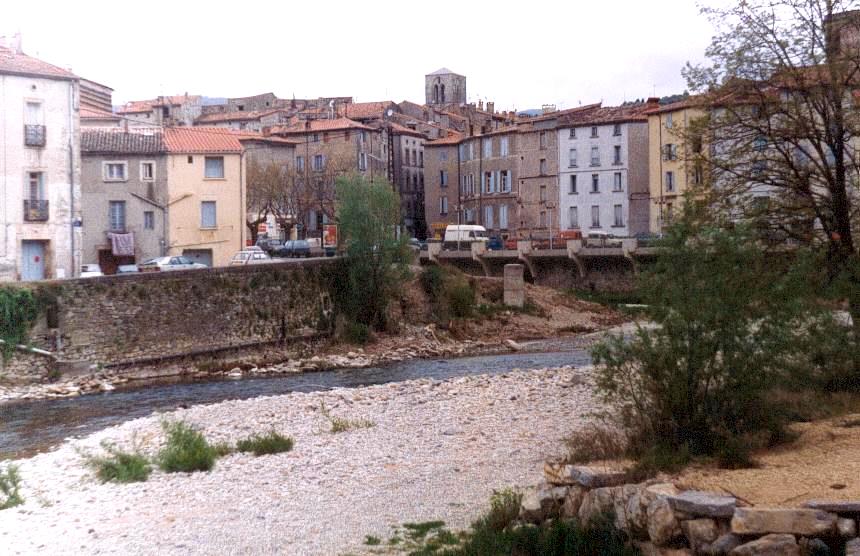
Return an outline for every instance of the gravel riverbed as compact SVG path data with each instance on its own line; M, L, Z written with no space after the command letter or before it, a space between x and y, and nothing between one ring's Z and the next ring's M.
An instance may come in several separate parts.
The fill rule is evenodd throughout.
M55 451L17 462L24 482L25 505L0 512L0 546L5 554L262 554L331 555L362 552L365 534L387 539L394 524L441 519L452 529L463 529L484 510L494 489L531 486L541 480L543 460L563 451L562 439L585 422L598 405L589 385L590 369L565 367L458 378L442 382L425 379L352 389L338 389L218 403L130 421L79 440L67 441ZM248 435L273 429L296 438L295 448L289 453L259 457L235 453L219 460L212 472L191 474L165 474L156 470L147 482L127 485L100 484L82 462L81 451L97 451L103 439L128 448L134 442L146 453L154 455L163 439L161 419L184 420L200 428L211 442L233 442ZM336 417L371 420L375 426L334 434L320 408L322 403Z

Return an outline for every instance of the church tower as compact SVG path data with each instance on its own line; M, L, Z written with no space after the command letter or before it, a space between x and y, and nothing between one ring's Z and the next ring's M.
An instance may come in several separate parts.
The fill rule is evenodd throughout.
M466 82L466 77L455 73L446 68L443 68L425 76L425 104L432 106L458 105L467 103Z

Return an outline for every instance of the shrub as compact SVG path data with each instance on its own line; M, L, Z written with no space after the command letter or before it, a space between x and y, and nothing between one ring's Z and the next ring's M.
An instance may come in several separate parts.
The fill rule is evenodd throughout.
M567 449L567 455L565 459L568 463L581 464L595 461L616 459L625 455L627 446L626 440L620 432L601 425L591 425L570 435L565 441Z
M11 508L23 504L24 500L19 491L21 481L18 467L14 465L8 465L4 470L0 470L0 495L3 495L0 499L0 510Z
M473 529L489 529L495 531L502 531L517 519L519 515L522 498L522 494L517 492L510 488L506 488L501 491L495 491L491 497L490 508L488 512L478 520L472 524Z
M452 315L457 318L466 318L471 317L474 313L476 305L475 298L475 289L467 282L459 281L447 287L447 295L448 301Z
M86 458L86 464L95 471L97 478L103 482L116 482L121 483L142 482L147 480L152 470L152 466L145 456L137 452L126 452L110 444L103 443L102 447L107 452L107 456L90 456Z
M8 361L18 344L27 344L29 331L38 316L40 308L38 300L29 290L10 287L0 287L0 337L3 341L0 345L0 352L4 361Z
M285 437L273 430L264 435L255 435L237 442L237 450L241 452L251 452L256 456L286 452L290 451L294 445L294 440L290 437Z
M432 301L438 300L441 296L444 290L446 274L442 267L435 265L430 265L425 268L420 275L419 280L423 290Z
M321 405L321 412L324 417L329 420L331 427L330 432L335 433L346 432L357 429L374 427L375 423L373 421L366 419L349 419L332 416L323 403Z
M160 452L158 458L159 467L166 472L183 472L208 471L213 468L217 456L216 451L207 441L201 433L186 423L180 422L164 422L162 425L167 436L167 442Z
M372 341L373 337L370 327L364 324L356 322L348 321L343 325L342 338L348 343L356 345L365 345L371 341Z

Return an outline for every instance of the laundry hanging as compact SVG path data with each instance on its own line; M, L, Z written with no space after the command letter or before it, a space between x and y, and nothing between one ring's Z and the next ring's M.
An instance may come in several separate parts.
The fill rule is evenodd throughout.
M129 256L133 257L135 253L134 242L134 234L130 232L125 234L113 233L109 234L109 238L111 242L112 252L113 256Z

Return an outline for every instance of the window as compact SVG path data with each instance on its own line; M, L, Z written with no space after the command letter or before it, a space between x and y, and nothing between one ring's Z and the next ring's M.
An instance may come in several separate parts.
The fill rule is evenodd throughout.
M448 185L448 172L445 170L441 170L440 173L440 186L443 187L447 187Z
M127 162L103 162L103 173L104 181L127 181Z
M540 149L545 149L547 146L546 132L541 131L539 135L539 141Z
M508 229L508 205L501 205L499 208L499 225L500 229Z
M439 154L439 161L443 162L448 160L448 155L447 151L443 150L440 149Z
M577 167L577 149L574 148L569 150L569 167L573 168Z
M547 200L547 188L545 185L541 185L539 193L540 197L539 198L541 202L546 202Z
M193 164L194 160L193 156L190 156L190 154L187 158L187 163L189 164Z
M26 146L43 147L46 143L46 129L44 123L42 109L42 102L26 102L25 113L24 136L24 142Z
M575 128L571 128L569 131L569 138L572 139L576 139L576 130Z
M420 151L419 154L419 166L422 167L424 166L424 156L423 151Z
M115 232L125 232L126 226L125 209L126 205L125 201L109 201L109 221L110 231Z
M155 175L155 162L141 162L140 169L140 179L143 181L154 181Z
M668 192L674 192L675 188L674 177L674 172L668 170L665 174L665 190Z
M673 219L674 214L673 209L673 204L671 203L667 203L666 208L666 217L667 221L671 222Z
M439 211L440 215L444 215L443 216L448 214L448 200L447 196L442 196L444 197L440 197Z
M224 171L224 157L206 157L205 158L205 179L224 179L225 176Z
M493 221L494 213L493 206L488 205L484 207L484 226L488 229L493 227Z
M617 192L621 192L623 190L622 183L622 173L617 171L614 175L613 184L613 191Z
M493 193L495 190L495 181L493 172L485 172L485 193Z
M592 221L591 226L593 228L600 228L600 221L599 206L593 205L591 208L591 217Z
M621 155L621 146L616 145L614 148L613 164L618 165L622 164Z
M590 161L591 166L599 166L600 164L599 147L596 147L596 146L591 148L591 163Z
M203 201L201 204L201 221L200 228L217 228L216 209L216 201Z
M359 159L358 164L360 172L361 171L365 171L367 168L367 157L366 153L361 152L363 153L359 153Z
M320 141L320 137L318 133L314 133L311 137L311 142L315 142L315 143Z
M417 155L416 150L413 149L411 152L411 156L412 166L416 166L417 164Z
M509 155L508 141L508 137L503 137L501 138L500 139L500 156L504 157Z
M313 170L318 171L323 170L325 161L323 156L325 155L319 154L313 156Z
M547 160L545 159L540 159L540 175L547 175Z
M28 181L29 189L27 199L31 201L39 201L45 199L44 182L44 174L41 172L29 172L28 177Z
M593 138L597 138L598 136L598 127L596 126L592 126L591 129L591 137Z
M577 207L571 206L568 210L568 229L579 229L578 216L578 212Z
M368 138L367 133L366 131L361 131L360 134L360 139L362 143L367 142Z
M154 230L154 211L144 211L144 229L150 230Z
M573 195L578 193L577 188L577 177L576 175L572 175L570 176L569 187L569 194Z
M304 157L302 156L297 156L296 159L296 167L297 171L304 171Z
M547 212L545 211L541 211L539 217L539 227L544 228L548 227L547 226Z
M613 130L613 135L615 136L619 136L622 134L621 131L621 124L615 124Z
M673 128L673 117L672 113L668 113L666 116L665 124L666 128L670 128L669 129Z
M677 159L677 146L674 144L665 144L663 148L663 161L672 161Z
M592 174L591 193L599 193L599 175L597 174Z
M767 139L764 137L759 136L755 139L754 144L754 150L759 151L759 152L764 151L767 145Z
M506 170L502 170L500 173L501 178L500 179L501 186L503 192L511 192L512 186L512 182L511 173Z
M483 142L483 154L484 158L491 158L492 156L492 139L485 139Z
M614 227L624 227L623 218L623 208L621 204L615 204L614 207Z

